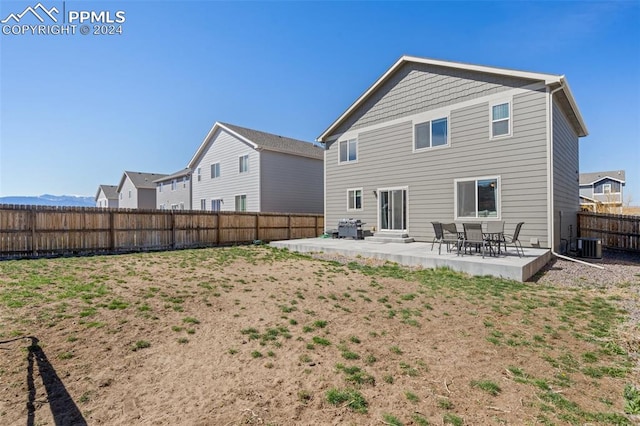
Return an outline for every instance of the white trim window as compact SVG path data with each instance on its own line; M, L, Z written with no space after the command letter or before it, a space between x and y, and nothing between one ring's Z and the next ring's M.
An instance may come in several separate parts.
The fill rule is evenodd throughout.
M199 166L197 169L197 181L200 182L201 180L201 169Z
M211 210L216 212L221 211L221 207L222 201L221 199L212 199L211 202Z
M246 211L246 202L247 198L246 194L241 194L243 195L236 195L235 198L235 211L242 212Z
M183 179L183 188L186 188L187 187L187 183L189 180L189 176L184 176Z
M511 136L511 101L501 101L501 102L490 103L490 117L491 121L490 125L491 131L491 139L506 137Z
M163 183L161 182L159 183L158 184L158 188L160 193L162 193L163 189Z
M207 201L206 199L201 199L200 202L200 210L205 211L206 211L206 207Z
M219 178L220 176L220 163L215 163L211 164L211 179Z
M339 141L339 163L346 163L357 162L358 154L358 143L357 139L351 139L347 140Z
M177 179L173 179L171 183L171 191L175 191L177 188Z
M362 196L363 192L362 188L357 188L353 189L348 189L347 192L348 201L347 204L347 210L362 210Z
M449 145L449 140L448 117L441 117L439 118L424 122L415 124L414 129L414 150L416 151L430 148L434 148Z
M249 170L249 156L248 154L239 157L239 173L247 173Z
M481 177L483 178L457 179L454 180L454 187L455 219L464 219L487 218L499 219L501 217L500 204L500 177Z
M612 186L609 182L608 184L604 184L602 185L602 189L604 194L608 194L612 193Z

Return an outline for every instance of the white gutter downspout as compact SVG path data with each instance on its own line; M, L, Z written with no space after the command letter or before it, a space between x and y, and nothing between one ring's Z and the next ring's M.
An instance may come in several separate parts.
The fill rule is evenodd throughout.
M564 81L560 78L560 86L549 93L549 130L548 135L549 139L548 143L549 155L549 192L550 196L548 205L549 205L548 217L550 229L550 241L551 253L556 257L578 263L604 270L603 266L593 264L556 253L554 249L555 238L554 213L554 183L553 178L554 174L553 139L553 96L556 92L564 89Z

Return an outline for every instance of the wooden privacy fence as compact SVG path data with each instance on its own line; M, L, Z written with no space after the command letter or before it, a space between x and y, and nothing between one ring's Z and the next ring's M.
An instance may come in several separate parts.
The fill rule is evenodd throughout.
M269 241L315 237L323 233L324 225L323 215L267 213L143 210L31 206L0 205L0 258L18 258L73 254L101 254L137 251L206 247L251 242L256 240Z
M596 238L600 238L604 247L633 251L640 251L640 216L632 216L613 214L582 212L578 214L578 236L585 238L589 237Z

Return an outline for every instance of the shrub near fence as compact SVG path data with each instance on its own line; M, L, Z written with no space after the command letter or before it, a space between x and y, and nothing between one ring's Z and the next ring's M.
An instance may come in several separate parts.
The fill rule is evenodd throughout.
M634 216L598 213L580 212L578 215L578 236L584 238L600 238L604 247L632 251L640 251L640 216Z
M323 215L268 213L144 210L30 206L0 205L0 258L17 258L72 254L101 254L137 251L206 247L251 242L255 240L267 241L315 237L321 234L324 228Z

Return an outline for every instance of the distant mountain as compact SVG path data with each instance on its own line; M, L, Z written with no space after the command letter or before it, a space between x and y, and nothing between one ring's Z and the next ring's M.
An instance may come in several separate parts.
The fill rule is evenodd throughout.
M34 205L55 206L91 207L95 207L95 202L94 197L84 196L62 195L58 196L56 195L45 194L38 196L14 196L0 197L0 204Z

